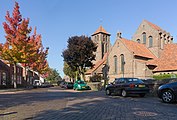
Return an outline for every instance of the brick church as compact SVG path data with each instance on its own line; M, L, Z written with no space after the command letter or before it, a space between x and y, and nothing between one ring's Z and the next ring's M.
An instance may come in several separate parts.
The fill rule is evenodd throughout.
M117 33L117 37L114 44L111 46L110 39L110 34L101 26L97 29L95 33L92 34L92 40L96 43L98 47L96 53L96 60L92 63L94 63L94 67L88 70L85 75L87 80L89 80L89 77L95 74L99 74L107 78L113 82L114 78L123 77L135 77L139 78L146 79L152 78L153 75L162 74L177 73L177 44L173 44L173 38L169 33L162 29L158 26L144 19L133 36L131 40L121 37L121 33Z

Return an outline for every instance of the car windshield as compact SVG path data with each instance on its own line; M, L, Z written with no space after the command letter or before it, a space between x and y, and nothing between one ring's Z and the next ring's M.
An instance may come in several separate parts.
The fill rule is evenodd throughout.
M40 83L39 82L39 81L35 81L34 84Z
M72 85L73 83L72 82L68 82L68 85Z
M83 81L78 81L78 84L85 84L85 82Z
M143 83L143 81L137 78L127 78L126 81L129 82L139 83Z

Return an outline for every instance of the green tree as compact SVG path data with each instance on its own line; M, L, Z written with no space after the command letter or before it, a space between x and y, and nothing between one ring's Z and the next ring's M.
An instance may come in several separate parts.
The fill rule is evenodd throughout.
M73 36L75 37L70 37L67 42L68 42L67 50L66 48L62 53L62 57L63 57L65 62L73 69L77 69L76 70L81 77L81 79L85 79L84 78L85 69L88 67L92 67L93 66L92 61L95 60L95 56L94 51L95 53L97 48L96 44L94 44L90 37L82 36Z
M47 75L46 80L52 83L57 83L57 81L62 81L62 79L60 75L56 69L54 69L50 68L48 73L48 77Z
M76 78L77 71L75 70L77 69L73 69L65 62L64 61L64 66L63 70L64 74L70 77L71 78Z

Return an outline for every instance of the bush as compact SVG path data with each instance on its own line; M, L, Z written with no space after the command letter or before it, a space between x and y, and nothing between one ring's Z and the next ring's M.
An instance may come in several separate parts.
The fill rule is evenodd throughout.
M91 78L90 76L90 81L93 82L102 82L100 81L104 78L100 75L97 74L93 75Z
M163 74L159 75L153 75L153 78L159 80L170 78L176 78L177 76L177 74Z

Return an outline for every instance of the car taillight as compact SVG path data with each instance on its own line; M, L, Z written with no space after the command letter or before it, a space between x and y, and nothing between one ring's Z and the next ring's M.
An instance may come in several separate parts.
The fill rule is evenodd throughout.
M134 88L136 86L134 84L130 84L129 86L130 88Z

